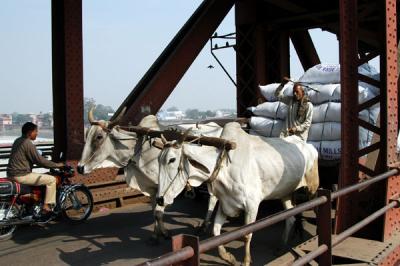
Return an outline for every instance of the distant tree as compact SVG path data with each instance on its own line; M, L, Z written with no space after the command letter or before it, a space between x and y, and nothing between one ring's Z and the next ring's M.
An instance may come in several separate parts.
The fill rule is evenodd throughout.
M94 112L94 116L99 120L109 120L110 118L109 114L114 112L113 108L109 106L105 106L105 105L100 104L98 105L97 105L95 110Z
M53 116L49 113L44 113L43 115L42 113L42 118L45 126L49 126L51 125L53 120Z
M186 117L190 119L198 119L200 115L200 113L198 109L187 109L185 112Z
M173 106L174 107L170 107L166 110L170 112L176 111L180 111L179 110L177 107Z
M84 101L84 118L85 124L89 123L88 120L88 113L91 108L95 106L95 109L93 113L95 119L100 120L108 120L111 118L107 115L110 113L114 113L114 111L112 107L103 105L102 104L96 105L96 101L92 98L86 98L85 96Z
M205 113L206 117L215 117L216 116L216 112L215 111L207 110Z

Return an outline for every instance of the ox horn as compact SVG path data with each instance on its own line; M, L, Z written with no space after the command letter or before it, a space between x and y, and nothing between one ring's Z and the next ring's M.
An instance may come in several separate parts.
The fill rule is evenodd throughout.
M168 142L164 136L165 135L161 134L161 138L162 142L164 145Z
M182 145L182 144L186 139L192 129L193 128L188 128L184 133L180 139L178 140L177 144L178 146Z
M109 130L110 129L117 125L124 115L125 113L127 108L125 106L115 119L110 121L108 125Z
M94 118L93 112L95 108L95 106L91 107L91 108L88 113L88 121L89 121L91 125L98 125L98 123Z

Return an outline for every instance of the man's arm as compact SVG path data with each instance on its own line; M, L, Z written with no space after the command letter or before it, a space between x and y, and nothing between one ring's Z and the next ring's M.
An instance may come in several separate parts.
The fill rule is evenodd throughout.
M275 92L275 97L277 97L279 101L280 101L288 105L289 105L292 98L291 96L287 96L283 94L283 89L286 83L285 81L282 81L280 85L277 88Z
M298 132L303 132L307 129L310 128L312 121L313 110L313 106L312 103L309 102L308 104L308 108L306 113L306 117L303 123L302 124L295 127L297 133Z
M56 168L64 166L64 164L62 163L56 163L49 160L40 155L35 145L30 141L29 142L28 146L27 144L28 151L28 155L32 161L34 163L40 166L47 168Z

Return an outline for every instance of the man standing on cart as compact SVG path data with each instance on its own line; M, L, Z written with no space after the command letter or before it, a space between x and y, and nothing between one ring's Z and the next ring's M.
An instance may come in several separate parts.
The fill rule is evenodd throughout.
M302 141L307 141L308 135L312 120L313 110L313 106L306 94L304 88L298 83L294 83L293 90L293 95L289 96L283 94L283 89L285 85L289 80L288 78L284 78L283 80L276 90L275 95L278 99L280 101L284 103L288 106L288 110L284 125L280 134L280 138L285 138L291 136L295 136L299 137Z

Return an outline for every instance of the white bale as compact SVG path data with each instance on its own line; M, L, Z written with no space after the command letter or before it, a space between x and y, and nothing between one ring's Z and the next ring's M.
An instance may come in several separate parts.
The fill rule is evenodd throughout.
M299 81L307 83L319 83L323 84L336 83L340 83L340 65L336 64L318 64L309 69L300 77Z
M181 131L184 131L190 128L191 129L190 134L196 136L204 135L207 136L213 136L218 137L221 135L223 128L214 122L210 122L206 124L184 124L176 125L172 128L175 128Z
M371 65L367 63L365 63L358 68L358 71L359 73L369 77L378 81L380 80L380 73L378 73L376 69ZM372 91L375 95L378 95L380 92L379 88L376 87L367 83L359 81L359 86L361 86L367 88Z
M318 64L307 70L299 79L300 82L309 83L316 83L325 84L340 83L340 64ZM376 69L371 65L366 63L358 67L358 72L364 75L378 80L378 73ZM370 89L375 90L378 88L370 85L360 81L360 85L367 87L371 86ZM375 94L379 93L379 91L374 91Z
M287 105L281 102L265 102L255 107L252 107L248 108L254 115L276 119L282 119L282 120L286 119L287 115Z
M323 123L313 123L310 128L308 139L310 141L323 141L340 140L341 136L341 124L336 122L327 122Z
M318 151L319 155L319 158L323 160L336 160L340 159L341 153L341 142L340 140L337 140L333 141L317 141L319 142L313 141L308 141L308 143L313 145Z
M340 84L307 84L311 87L314 88L320 92L318 92L305 88L308 96L313 104L320 104L328 102L341 102L341 89ZM278 100L275 96L275 92L279 84L277 83L273 83L267 85L259 86L261 93L265 98L268 102L274 102ZM377 94L371 88L371 86L359 86L358 88L359 94L358 92L359 103L363 103L376 96ZM287 96L293 96L293 84L286 84L283 89L283 94Z
M341 120L341 104L338 102L327 102L329 103L325 103L318 105L314 105L313 112L313 116L312 123L334 122L340 122Z
M400 153L400 130L398 135L397 142L397 153Z
M252 116L249 123L251 129L253 133L257 133L255 134L267 137L279 137L280 133L281 132L284 125L284 121L282 120L277 120L269 118L264 117L260 117Z
M275 92L278 87L281 84L279 83L270 83L272 84L263 85L259 85L259 88L261 93L267 101L272 102L274 102L278 100L276 96L275 97ZM290 95L294 94L292 92L293 85L289 83L286 83L283 89L283 93L286 95Z

